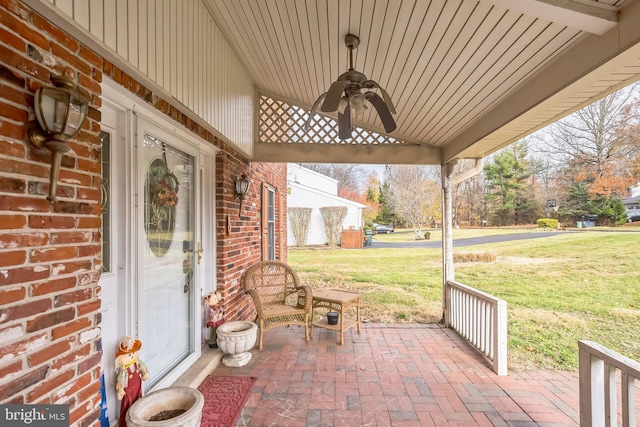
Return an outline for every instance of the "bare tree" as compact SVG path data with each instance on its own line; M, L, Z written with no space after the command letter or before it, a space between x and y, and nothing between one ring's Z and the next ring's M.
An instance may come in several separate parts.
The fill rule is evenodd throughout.
M344 206L334 206L332 207L321 207L320 210L324 224L325 232L327 239L327 245L330 247L336 247L340 237L342 228L342 224L347 213L347 208Z
M458 224L466 220L470 226L477 225L481 225L481 221L487 217L484 212L485 206L484 200L485 188L484 174L481 172L476 175L469 178L455 185L453 189L453 204L452 208L453 214L453 223ZM469 159L462 159L455 164L454 169L454 176L472 168L476 161Z
M293 235L296 241L296 247L302 247L306 246L311 219L312 208L298 207L292 207L288 209L290 223Z
M441 215L440 189L436 181L429 177L429 168L425 166L387 166L385 173L385 178L389 185L389 202L397 216L405 221L416 232L416 237L420 238L422 226L427 219L439 219Z
M575 174L586 174L596 178L602 177L607 173L611 173L611 164L624 162L633 157L632 152L638 149L636 144L632 143L632 138L636 137L634 132L628 132L631 123L638 123L629 116L637 115L637 111L628 107L638 95L638 86L633 85L599 100L585 107L549 126L544 131L537 134L538 146L537 154L542 155L547 159L554 162L559 168L563 165L571 165Z

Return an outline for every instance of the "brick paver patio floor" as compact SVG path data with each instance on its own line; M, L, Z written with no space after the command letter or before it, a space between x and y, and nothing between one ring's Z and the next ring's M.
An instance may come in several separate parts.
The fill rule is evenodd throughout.
M340 346L335 332L317 328L310 342L304 342L304 329L300 327L278 328L264 334L264 350L254 349L252 358L247 366L230 368L220 364L213 375L250 375L258 378L238 421L237 426L273 426L284 427L307 426L438 426L577 426L579 422L577 373L550 371L512 372L502 377L495 375L484 359L453 331L434 325L397 325L363 324L361 335L353 328L345 332L345 344Z

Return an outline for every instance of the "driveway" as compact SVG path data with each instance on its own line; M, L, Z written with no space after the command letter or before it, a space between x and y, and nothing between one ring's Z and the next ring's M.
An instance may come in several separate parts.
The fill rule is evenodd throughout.
M469 246L492 243L521 240L552 237L566 232L551 231L549 232L521 233L497 235L459 239L454 239L453 244L454 248L459 247ZM427 240L399 242L384 242L376 241L374 237L371 248L441 248L441 240L431 241Z

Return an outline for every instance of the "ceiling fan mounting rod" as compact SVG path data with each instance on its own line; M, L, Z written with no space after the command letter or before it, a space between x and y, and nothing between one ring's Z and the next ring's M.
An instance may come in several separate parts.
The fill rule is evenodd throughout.
M359 42L360 42L358 37L352 34L347 34L345 37L345 44L346 46L349 50L349 70L353 70L354 69L353 60L353 50L357 48L359 46Z

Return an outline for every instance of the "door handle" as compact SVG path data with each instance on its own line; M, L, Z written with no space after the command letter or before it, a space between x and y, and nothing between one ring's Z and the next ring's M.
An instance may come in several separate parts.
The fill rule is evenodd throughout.
M197 252L198 256L197 260L197 264L200 265L202 258L202 254L204 251L205 250L201 247L201 243L199 241L198 243L198 248Z

